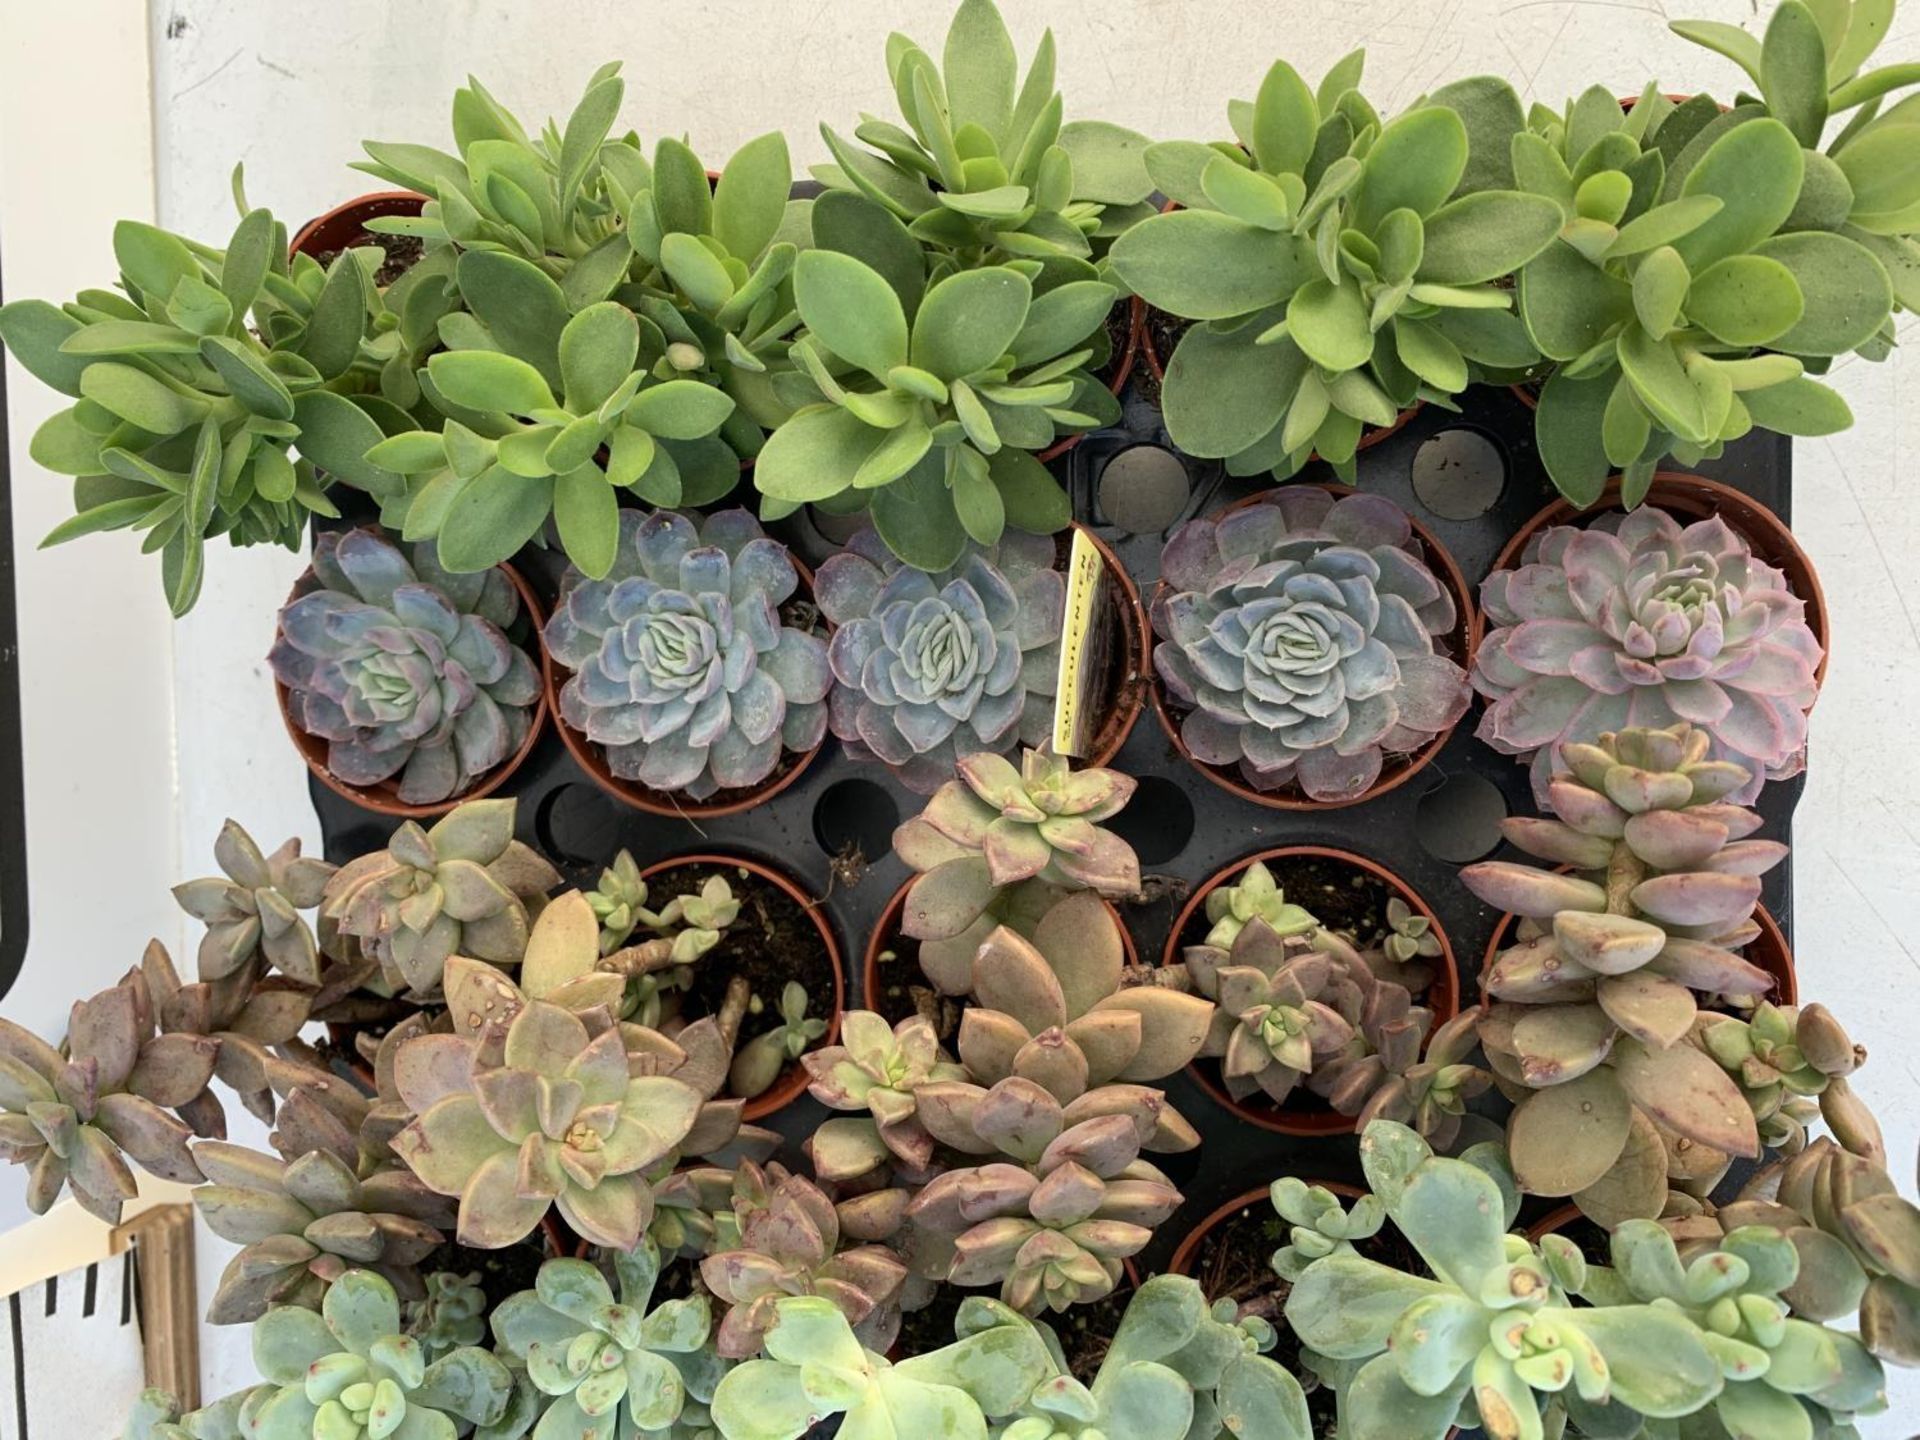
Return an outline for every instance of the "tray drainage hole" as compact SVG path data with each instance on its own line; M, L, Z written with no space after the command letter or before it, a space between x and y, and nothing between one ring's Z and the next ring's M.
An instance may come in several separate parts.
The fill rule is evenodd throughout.
M540 801L533 826L543 853L566 864L599 867L609 864L620 848L620 817L618 804L592 784L575 782L560 785Z
M889 854L893 833L900 820L899 807L893 795L881 785L865 779L853 778L834 783L821 794L813 813L813 831L818 844L830 857L853 851L872 864Z
M1417 497L1428 510L1446 520L1469 521L1485 514L1498 502L1506 484L1507 466L1504 451L1486 435L1472 428L1457 427L1443 430L1426 440L1415 453L1412 465L1412 484Z
M1450 776L1420 797L1415 816L1415 835L1427 853L1444 862L1462 864L1479 860L1497 848L1502 840L1501 822L1508 816L1506 797L1492 782L1468 772Z
M1132 534L1150 534L1168 529L1181 516L1191 495L1191 486L1185 465L1174 452L1156 445L1139 444L1120 451L1107 462L1098 480L1098 502L1102 514L1113 525Z
M1191 799L1179 785L1160 776L1141 777L1134 794L1123 810L1103 823L1133 847L1143 865L1158 866L1174 860L1186 847L1195 829L1196 817Z

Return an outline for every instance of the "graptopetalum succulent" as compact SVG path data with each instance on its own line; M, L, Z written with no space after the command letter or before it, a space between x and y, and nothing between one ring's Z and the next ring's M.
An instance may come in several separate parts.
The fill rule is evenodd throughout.
M768 537L747 511L734 509L693 520L670 511L620 513L616 553L597 579L570 570L544 636L553 660L573 672L559 690L560 719L604 749L613 774L661 791L707 800L717 791L755 786L772 774L784 753L805 753L818 745L826 730L829 672L826 641L806 628L784 622L780 608L799 591L800 577L784 545Z
M917 1118L916 1092L923 1085L939 1081L968 1081L968 1071L944 1053L931 1020L915 1014L892 1026L877 1013L861 1010L843 1015L840 1043L804 1055L812 1095L835 1111L865 1111L869 1118L831 1120L816 1128L808 1143L809 1156L822 1179L838 1182L858 1179L895 1160L912 1172L927 1172L934 1156L934 1139Z
M1709 1153L1688 1162L1706 1170L1730 1157L1759 1155L1755 1111L1713 1057L1690 1042L1703 1001L1749 1005L1773 989L1773 977L1733 952L1760 932L1753 918L1762 874L1785 857L1785 845L1751 838L1762 819L1723 798L1743 788L1749 771L1729 761L1710 759L1710 735L1683 723L1666 729L1635 729L1560 748L1566 766L1547 785L1555 820L1516 816L1502 823L1506 838L1536 856L1576 870L1571 875L1504 861L1480 862L1461 871L1464 884L1486 903L1522 916L1524 922L1482 980L1493 1005L1479 1029L1492 1068L1519 1102L1508 1128L1515 1172L1531 1193L1572 1196L1602 1223L1658 1215L1666 1190L1665 1153L1684 1142Z
M1155 669L1182 715L1181 740L1202 763L1228 767L1263 793L1296 785L1315 801L1347 801L1364 793L1380 776L1386 756L1416 751L1457 722L1471 698L1466 673L1440 643L1458 620L1454 596L1435 575L1401 508L1382 496L1358 494L1339 498L1311 486L1281 488L1258 502L1184 523L1162 551L1162 583L1152 601Z
M882 761L910 789L929 794L954 777L956 761L981 751L1005 753L1018 744L1041 745L1049 734L1066 594L1052 538L1008 532L993 546L970 545L953 565L930 575L891 556L875 530L863 528L821 565L815 584L821 611L836 627L828 652L836 684L828 696L830 724L849 756Z
M270 663L296 726L327 744L326 770L348 785L367 787L392 779L403 804L437 804L470 789L517 751L530 729L541 684L534 662L506 633L521 613L519 595L501 569L454 576L439 565L430 542L415 546L409 555L373 529L322 533L314 543L312 580L281 610Z
M1716 515L1686 525L1650 505L1626 514L1601 515L1585 527L1551 526L1528 543L1517 569L1492 572L1481 586L1489 630L1475 654L1472 685L1490 701L1476 733L1501 752L1532 757L1536 795L1544 802L1559 747L1627 728L1691 723L1711 737L1711 757L1743 765L1749 777L1732 798L1748 804L1765 779L1790 777L1803 767L1808 710L1816 697L1821 648L1805 620L1805 604L1778 569L1753 555L1750 544Z

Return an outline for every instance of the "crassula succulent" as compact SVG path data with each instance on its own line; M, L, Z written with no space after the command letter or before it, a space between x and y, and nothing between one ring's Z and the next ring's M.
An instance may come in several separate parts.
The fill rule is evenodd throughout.
M910 789L929 794L954 777L956 761L979 752L1005 753L1018 744L1041 745L1050 733L1065 601L1065 579L1054 569L1055 545L1052 538L1009 532L993 546L970 545L953 565L931 574L906 565L890 553L875 531L866 527L821 566L815 587L823 615L837 627L828 650L836 685L829 696L830 724L850 756L884 762Z
M1169 540L1162 557L1163 582L1151 605L1155 669L1180 714L1181 742L1203 764L1226 767L1263 794L1295 785L1313 800L1337 802L1356 799L1378 781L1388 756L1416 751L1453 726L1470 700L1466 674L1441 642L1458 620L1454 596L1436 575L1401 508L1381 496L1353 495L1338 499L1317 487L1289 487L1221 515L1189 521Z
M326 745L326 770L348 786L371 787L391 780L402 804L436 805L470 789L517 752L530 730L541 683L533 661L507 634L522 612L519 595L504 571L495 568L457 576L440 567L430 542L405 551L376 530L322 533L314 542L312 577L280 612L270 664L295 726Z
M1719 1157L1759 1154L1754 1111L1716 1060L1688 1042L1705 999L1750 1004L1773 988L1772 976L1733 953L1760 932L1753 918L1763 875L1787 853L1779 842L1750 839L1761 817L1728 801L1749 779L1744 766L1711 758L1708 732L1682 723L1666 729L1635 729L1560 748L1563 770L1547 786L1555 819L1511 818L1502 823L1506 838L1543 860L1574 869L1567 874L1500 860L1463 869L1462 880L1482 901L1523 917L1523 924L1486 973L1482 987L1494 1005L1479 1029L1489 1060L1520 1101L1508 1129L1515 1171L1530 1192L1568 1196L1608 1219L1656 1215L1665 1195L1665 1172L1616 1165L1625 1148L1651 1152L1671 1135Z
M617 550L602 579L569 572L544 637L553 660L573 672L559 690L560 720L603 748L613 774L652 789L699 800L762 783L788 754L810 752L825 734L830 673L824 639L783 619L781 609L799 590L799 573L784 546L765 535L750 513L736 508L695 521L671 512L621 512Z
M1711 739L1711 758L1736 762L1749 772L1734 800L1749 802L1764 781L1797 774L1804 762L1808 710L1815 699L1822 651L1786 578L1717 515L1687 524L1649 505L1626 514L1601 516L1586 527L1552 526L1528 542L1518 568L1489 574L1481 589L1489 630L1476 653L1472 683L1490 702L1476 733L1502 753L1532 757L1536 793L1544 799L1559 747L1627 728L1691 723Z

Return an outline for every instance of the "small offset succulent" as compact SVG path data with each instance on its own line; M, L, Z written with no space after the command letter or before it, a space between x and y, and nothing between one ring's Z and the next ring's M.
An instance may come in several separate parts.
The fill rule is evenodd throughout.
M1049 275L1093 279L1093 244L1149 213L1153 183L1143 163L1147 137L1104 121L1063 121L1063 98L1055 87L1056 47L1050 30L1044 33L1024 80L1003 17L991 0L963 0L954 14L939 63L903 34L892 34L887 41L887 68L905 128L867 114L853 136L872 149L863 152L824 123L821 129L834 161L812 171L830 192L856 193L904 223L912 237L938 257L937 264L964 269L1011 259L1038 260Z
M1122 810L1134 792L1135 780L1117 771L1096 768L1073 770L1068 760L1042 750L1026 750L1019 770L1001 756L983 753L959 761L959 778L943 784L919 815L902 824L894 834L894 852L919 875L908 892L901 925L915 939L943 940L960 934L976 923L1003 890L1032 880L1067 890L1084 889L1119 898L1138 893L1140 882L1137 856L1122 838L1098 824Z
M1457 723L1471 698L1466 674L1439 644L1458 621L1453 595L1431 570L1403 509L1383 497L1357 494L1338 499L1317 487L1286 487L1253 504L1188 522L1170 539L1162 555L1163 584L1152 600L1155 667L1172 700L1182 709L1181 740L1202 764L1230 767L1262 793L1297 785L1312 800L1351 801L1378 781L1387 755L1416 751Z
M709 875L698 891L672 897L656 911L646 907L649 890L629 852L622 849L612 866L602 871L598 887L584 897L599 926L598 948L607 968L626 977L625 995L618 1005L621 1018L656 1028L678 1007L678 994L692 982L696 963L715 948L738 917L739 905L725 876Z
M1171 1181L1140 1154L1165 1123L1164 1100L1157 1092L1119 1086L1089 1092L1064 1106L1036 1083L1013 1076L988 1089L955 1082L920 1087L919 1118L936 1140L968 1155L994 1157L977 1166L945 1171L920 1190L906 1210L908 1221L951 1248L941 1278L958 1285L1000 1284L1001 1300L1022 1313L1064 1309L1109 1295L1121 1277L1124 1259L1140 1251L1183 1199Z
M40 300L19 300L0 308L0 342L35 377L76 402L42 424L29 446L34 462L73 479L75 515L46 537L51 544L117 528L143 531L142 553L160 552L162 581L172 613L185 615L200 595L208 539L299 548L308 515L338 515L315 468L336 425L379 427L336 387L356 365L377 302L371 278L378 249L345 250L326 269L303 255L289 263L286 228L267 211L243 206L243 216L223 252L134 220L121 221L113 231L119 290L89 289L61 308ZM332 476L357 485L366 477L351 465Z
M522 611L517 593L502 570L456 575L439 566L432 544L417 545L408 554L375 530L324 533L314 540L312 581L280 611L270 663L277 682L286 689L289 714L301 731L327 743L326 769L344 783L368 788L392 780L403 804L438 804L472 788L519 749L529 730L541 686L534 662L507 634Z
M1321 928L1316 917L1304 907L1288 901L1265 862L1256 860L1247 865L1235 882L1216 885L1206 896L1203 913L1209 926L1203 945L1230 951L1243 928L1256 917L1282 939L1301 937L1317 939Z
M934 1156L934 1139L916 1117L916 1093L920 1086L937 1081L966 1081L969 1073L943 1053L932 1022L916 1014L892 1026L879 1014L862 1010L843 1014L840 1043L808 1053L802 1058L810 1077L810 1094L833 1111L867 1111L869 1118L826 1121L811 1136L808 1149L818 1175L831 1182L849 1181L871 1173L895 1159L912 1171L926 1172Z
M1762 875L1787 854L1778 842L1748 839L1762 819L1725 799L1745 786L1749 772L1736 763L1709 759L1709 734L1682 723L1667 729L1635 729L1560 748L1566 770L1548 784L1555 819L1509 818L1501 828L1510 841L1547 862L1574 867L1572 875L1501 860L1464 868L1460 878L1479 899L1526 920L1482 980L1493 1007L1479 1027L1490 1063L1519 1101L1508 1130L1514 1170L1530 1193L1569 1196L1606 1222L1657 1215L1665 1197L1665 1167L1618 1166L1623 1151L1652 1152L1670 1135L1704 1148L1715 1159L1760 1153L1754 1112L1717 1061L1688 1042L1705 997L1756 1000L1774 985L1770 975L1733 953L1753 937Z
M1792 1156L1806 1145L1805 1119L1817 1110L1813 1102L1836 1080L1849 1076L1865 1062L1865 1048L1855 1044L1824 1004L1779 1007L1762 999L1748 1017L1706 1012L1697 1018L1692 1039L1727 1071L1742 1091L1758 1122L1762 1146Z
M321 859L302 856L300 839L290 839L270 856L263 853L245 829L229 818L214 841L214 855L223 875L181 883L171 892L184 911L207 926L198 948L197 967L201 981L219 980L257 962L306 985L320 981L320 958L314 931L300 912L318 907L326 884L338 868Z
M1121 280L1155 307L1195 321L1167 367L1163 406L1170 435L1189 454L1227 460L1230 474L1291 476L1316 453L1349 479L1364 426L1391 426L1400 412L1425 397L1446 403L1470 382L1470 364L1528 349L1499 282L1552 243L1560 218L1553 204L1516 189L1507 150L1524 117L1511 87L1493 80L1460 81L1384 123L1357 90L1365 52L1338 61L1315 92L1284 60L1270 68L1254 103L1230 108L1240 145L1170 142L1149 149L1148 166L1161 190L1186 208L1145 220L1115 242L1111 261Z
M339 869L326 883L321 914L381 965L392 987L429 995L439 987L446 958L455 954L503 965L519 963L532 929L528 908L561 881L553 866L512 836L517 803L510 798L466 802L426 829L411 821L401 824L385 849L357 858Z
M407 1332L420 1341L430 1363L453 1349L480 1344L487 1335L488 1303L478 1270L464 1274L442 1271L423 1276L424 1297L406 1308Z
M392 1140L394 1150L431 1190L459 1198L458 1237L463 1245L495 1249L524 1239L553 1207L580 1234L594 1243L625 1251L637 1243L651 1216L651 1194L643 1172L673 1157L700 1117L704 1096L692 1085L667 1073L630 1077L626 1044L617 1026L591 1036L581 1018L537 999L523 1004L506 1026L500 1064L488 1066L485 1037L421 1036L403 1046L396 1066L399 1089L417 1119Z
M559 691L560 719L604 748L613 774L656 790L704 801L717 791L759 785L787 753L811 751L825 735L831 674L823 638L783 621L779 610L799 589L799 575L784 545L766 536L751 515L735 508L695 521L671 512L621 512L616 556L596 580L570 571L544 637L553 660L574 672Z
M1475 656L1472 685L1490 701L1476 734L1502 753L1532 757L1536 795L1543 797L1561 745L1593 741L1606 731L1689 722L1711 738L1713 757L1746 766L1750 777L1734 798L1749 803L1764 780L1789 777L1803 768L1808 712L1816 696L1821 647L1805 620L1805 602L1791 592L1781 572L1753 555L1748 544L1716 515L1687 525L1650 506L1623 516L1602 517L1587 527L1552 526L1530 542L1517 569L1490 574L1481 588L1489 629Z
M783 1071L826 1035L829 1021L808 1014L809 1000L805 986L797 981L788 981L781 990L774 1025L753 1035L739 1046L729 1072L729 1092L744 1099L752 1099L768 1091L776 1082Z
M1332 1254L1355 1254L1354 1241L1368 1239L1378 1233L1387 1216L1380 1198L1366 1193L1345 1206L1338 1194L1322 1186L1312 1185L1289 1175L1271 1183L1270 1200L1276 1212L1289 1226L1287 1244L1273 1254L1270 1264L1277 1276L1296 1283L1309 1265Z
M901 1291L908 1277L907 1268L895 1252L880 1244L845 1245L833 1202L810 1181L774 1165L764 1170L748 1161L735 1172L732 1203L738 1243L703 1258L699 1270L706 1287L727 1308L715 1337L719 1355L740 1360L759 1354L783 1296L807 1294L828 1298L845 1316L863 1346L883 1352L890 1348L899 1328Z
M659 1252L645 1240L633 1250L616 1252L612 1261L619 1283L619 1300L600 1270L586 1261L559 1257L542 1263L533 1289L508 1297L492 1315L492 1328L501 1348L526 1366L527 1376L546 1402L535 1436L600 1436L615 1440L668 1432L690 1406L707 1405L727 1367L709 1346L711 1315L704 1295L651 1303L661 1267Z
M429 1364L419 1342L402 1331L399 1301L385 1279L365 1271L349 1271L329 1290L320 1312L290 1307L271 1309L253 1327L254 1362L266 1383L250 1392L239 1414L243 1433L259 1440L306 1440L311 1437L369 1440L373 1437L454 1436L470 1426L489 1426L503 1418L513 1389L512 1373L491 1352L472 1346L456 1349Z
M815 584L821 611L836 628L828 652L836 684L829 696L830 724L849 756L879 759L909 788L927 795L954 777L956 762L972 754L1043 744L1050 733L1066 594L1051 538L1008 532L993 547L970 546L955 564L932 575L901 563L869 527L821 565Z
M1309 1352L1307 1362L1336 1384L1341 1435L1440 1440L1458 1420L1482 1425L1491 1436L1531 1437L1572 1427L1585 1434L1638 1434L1643 1421L1692 1415L1724 1390L1721 1351L1683 1312L1618 1296L1576 1308L1568 1298L1586 1279L1587 1267L1571 1241L1549 1235L1540 1249L1505 1231L1511 1217L1502 1187L1485 1169L1466 1161L1437 1157L1410 1131L1382 1120L1367 1128L1360 1148L1370 1187L1429 1272L1419 1277L1352 1253L1333 1253L1305 1267L1290 1291L1285 1316Z
M1040 1332L1026 1322L996 1315L949 1346L893 1364L860 1344L844 1315L830 1300L817 1296L790 1296L774 1302L775 1319L766 1336L763 1356L736 1365L718 1383L711 1417L728 1440L797 1440L817 1423L839 1415L843 1440L887 1440L922 1434L961 1440L986 1440L988 1419L1012 1415L1054 1367Z

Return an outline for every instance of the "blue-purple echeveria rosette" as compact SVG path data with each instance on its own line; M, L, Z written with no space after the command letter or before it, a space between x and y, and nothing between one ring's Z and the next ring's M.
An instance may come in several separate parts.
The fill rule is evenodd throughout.
M815 591L823 613L837 627L829 651L836 683L830 701L831 727L854 759L880 759L911 789L929 795L955 776L957 761L976 753L1008 753L1018 744L1041 746L1050 734L1065 600L1065 579L1054 569L1055 540L1009 530L993 547L971 546L952 568L931 575L902 564L868 527L820 567Z
M269 666L285 691L289 717L302 732L327 742L326 771L345 785L368 788L393 779L398 800L409 805L435 805L468 791L519 750L529 731L541 688L534 661L506 634L521 612L519 594L500 568L455 575L441 568L431 541L404 551L375 529L324 532L315 539L311 576L280 613Z
M1597 741L1604 733L1689 722L1712 736L1711 758L1746 766L1752 778L1730 799L1747 804L1765 781L1797 774L1804 764L1808 712L1815 698L1822 650L1782 572L1754 556L1748 543L1716 515L1685 526L1665 511L1643 506L1629 513L1601 515L1586 527L1551 526L1528 543L1518 568L1492 573L1482 584L1482 606L1490 628L1477 653L1472 685L1490 701L1476 733L1498 751L1533 758L1534 789L1543 799L1561 744Z
M1351 802L1377 783L1388 755L1415 752L1456 724L1471 699L1466 672L1436 644L1459 624L1455 598L1430 567L1404 510L1384 497L1362 493L1339 497L1317 486L1289 486L1235 509L1190 521L1172 536L1162 554L1162 582L1151 605L1155 668L1179 716L1180 737L1196 759L1210 766L1235 768L1248 785L1266 794L1295 784L1309 799L1327 803Z
M551 658L573 672L558 692L560 720L604 748L613 775L660 792L704 800L718 792L756 786L774 772L783 752L808 753L825 737L830 672L823 638L782 621L780 607L799 591L800 575L785 545L767 536L753 515L737 507L695 520L673 512L622 511L615 563L605 579L591 581L569 566L558 606L543 632Z

